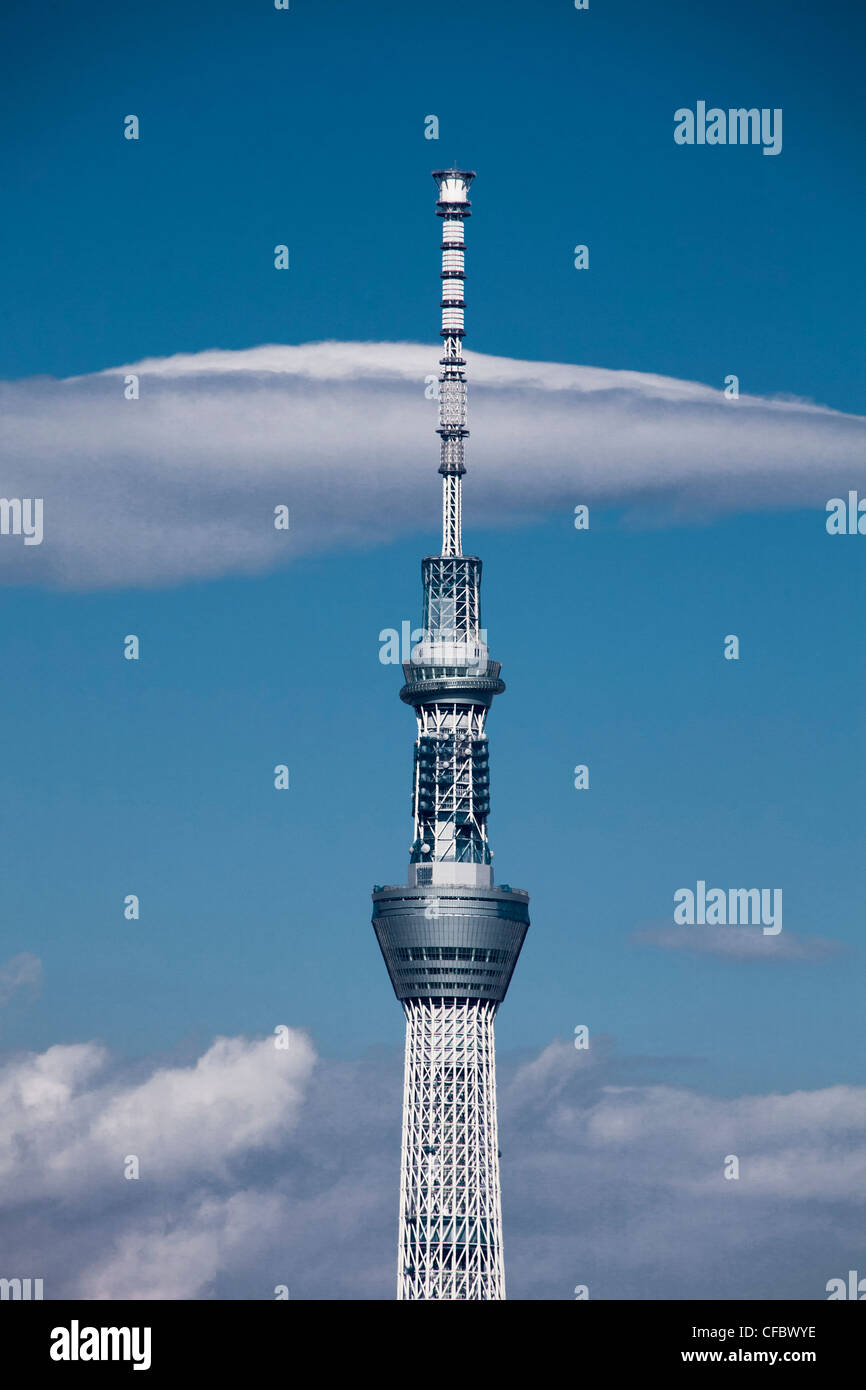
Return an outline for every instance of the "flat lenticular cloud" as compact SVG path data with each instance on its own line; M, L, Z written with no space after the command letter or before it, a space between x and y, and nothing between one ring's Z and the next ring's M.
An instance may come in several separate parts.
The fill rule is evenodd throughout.
M44 541L25 549L21 536L3 536L0 545L0 580L75 589L165 585L222 575L267 572L303 554L383 543L416 529L418 515L430 515L436 468L435 403L425 398L425 379L438 371L436 348L413 343L324 343L172 355L65 380L36 378L0 384L0 494L9 498L44 498ZM472 430L468 486L476 512L489 525L527 525L583 502L623 506L636 525L661 515L673 521L724 512L811 506L822 512L827 499L864 482L866 420L794 398L725 397L721 388L631 371L509 359L469 353ZM291 509L291 531L275 532L272 509L282 502ZM124 399L124 376L140 377L140 399Z

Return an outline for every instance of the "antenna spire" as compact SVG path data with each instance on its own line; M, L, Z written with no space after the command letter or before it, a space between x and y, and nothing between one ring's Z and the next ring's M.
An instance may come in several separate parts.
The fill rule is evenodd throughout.
M462 353L462 340L464 336L464 220L471 215L468 191L475 176L474 172L457 170L456 163L454 169L433 171L433 176L438 188L437 215L442 218L442 320L441 335L444 341L443 355L440 359L439 398L440 472L443 476L443 556L462 556L461 518L462 514L461 479L466 470L464 462L464 439L468 437L465 362Z

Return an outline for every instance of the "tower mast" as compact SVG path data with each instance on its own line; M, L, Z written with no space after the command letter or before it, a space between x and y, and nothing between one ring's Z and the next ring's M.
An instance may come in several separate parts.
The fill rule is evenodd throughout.
M442 218L442 295L441 299L443 355L440 360L439 395L440 472L443 476L443 555L460 555L462 551L462 478L465 472L463 440L468 437L465 364L462 352L465 301L464 220L471 216L468 191L475 174L455 169L448 171L437 171L432 175L440 188L436 214Z
M505 1298L495 1080L494 1018L507 990L529 923L527 893L493 883L492 856L488 840L489 782L486 718L494 696L504 690L499 663L490 659L480 613L481 560L462 554L461 495L466 429L466 381L462 345L464 333L464 221L470 214L468 190L475 174L455 169L433 173L440 193L436 210L442 219L442 355L439 382L440 473L443 477L443 551L421 561L424 590L422 638L405 665L401 699L414 708L417 722L413 786L414 831L407 884L373 889L373 924L393 986L406 1014L406 1031L398 1256L398 1300L493 1300Z

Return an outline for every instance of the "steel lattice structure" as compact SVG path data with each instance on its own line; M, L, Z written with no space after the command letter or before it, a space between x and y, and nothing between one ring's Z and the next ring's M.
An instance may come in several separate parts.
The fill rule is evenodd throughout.
M414 831L407 884L374 889L373 925L395 990L407 1019L401 1170L398 1299L488 1300L505 1298L495 1081L494 1018L507 990L529 923L527 893L494 884L487 825L490 804L486 718L494 696L505 689L498 663L490 659L480 611L481 560L462 554L461 518L467 414L464 339L464 220L471 215L468 191L475 174L455 169L435 172L442 229L442 353L439 378L440 472L443 478L443 552L423 559L424 605L422 635L405 665L401 699L414 708L417 722L413 786Z
M407 1002L404 1123L401 1180L401 1204L398 1296L407 1299L504 1299L493 1023L496 1004L470 1001L446 1002L419 999Z

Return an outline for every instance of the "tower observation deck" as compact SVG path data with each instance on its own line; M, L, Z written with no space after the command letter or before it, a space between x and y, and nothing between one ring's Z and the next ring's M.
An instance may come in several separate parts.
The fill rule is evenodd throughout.
M462 553L462 484L467 426L466 363L462 354L465 300L464 223L471 214L468 192L475 174L455 169L434 171L442 229L442 353L438 383L443 532L441 553L422 560L423 614L421 637L405 665L401 699L415 710L417 725L413 777L414 829L407 884L373 890L373 924L392 983L407 1019L404 1088L397 1299L501 1299L505 1298L495 1080L493 1018L506 993L529 923L527 893L494 884L487 824L490 800L486 719L494 696L505 690L498 663L490 658L480 612L481 560Z

